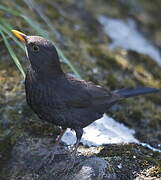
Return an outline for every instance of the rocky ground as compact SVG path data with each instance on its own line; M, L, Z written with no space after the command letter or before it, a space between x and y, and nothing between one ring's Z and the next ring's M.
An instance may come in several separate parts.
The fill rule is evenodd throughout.
M59 133L59 128L52 126L47 123L42 123L31 111L26 104L24 90L24 86L22 77L15 67L4 45L3 41L0 41L1 52L0 67L0 180L35 179L66 179L123 179L161 179L161 153L153 151L140 145L134 144L116 144L90 148L81 146L79 150L81 153L73 163L68 149L61 148L63 156L53 157L59 159L46 164L43 160L41 152L49 152L53 144L53 140ZM50 32L51 37L57 44L71 61L84 79L89 80L109 88L112 90L117 88L134 87L139 85L150 86L161 88L161 70L159 65L149 56L130 50L119 48L112 50L109 47L111 40L104 30L98 19L99 15L104 15L125 20L130 17L135 20L139 31L157 47L161 49L161 28L160 24L161 14L161 2L157 0L155 2L142 0L138 1L107 1L103 0L93 2L92 0L82 1L70 0L62 1L58 0L54 1L37 1L39 7L31 8L30 0L26 5L25 1L7 1L2 3L14 9L17 3L24 8L24 13L26 13L38 21L42 22L42 27ZM145 142L161 150L161 95L150 95L143 97L128 100L119 104L118 108L107 113L118 121L123 123L136 131L135 137L142 142ZM13 17L2 12L0 16L6 16L9 22L16 21L15 29L22 29L27 34L35 34L33 30L17 17ZM46 14L54 27L54 31L47 27L38 15L37 8L41 9L42 13ZM12 43L22 60L26 59L24 53L15 46L14 41ZM71 163L70 168L66 171L62 168ZM64 69L68 72L72 71L63 63ZM24 67L27 61L23 61Z

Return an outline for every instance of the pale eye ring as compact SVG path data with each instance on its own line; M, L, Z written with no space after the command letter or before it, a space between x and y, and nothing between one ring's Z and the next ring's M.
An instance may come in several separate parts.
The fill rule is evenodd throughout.
M32 47L34 52L39 52L39 47L37 45L33 45L33 47Z

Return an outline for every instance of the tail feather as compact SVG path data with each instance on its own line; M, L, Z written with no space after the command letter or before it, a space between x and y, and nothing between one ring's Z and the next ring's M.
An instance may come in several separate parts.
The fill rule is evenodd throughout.
M156 93L161 92L161 89L156 88L142 87L138 87L133 89L131 88L120 89L113 92L119 95L125 97L123 98L127 98L141 95L145 94Z

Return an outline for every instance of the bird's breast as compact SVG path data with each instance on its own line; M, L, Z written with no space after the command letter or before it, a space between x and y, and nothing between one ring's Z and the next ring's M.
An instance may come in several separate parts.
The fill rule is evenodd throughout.
M50 119L51 117L59 106L59 103L57 103L57 98L54 91L54 86L52 82L42 82L35 79L36 80L32 79L32 80L28 77L26 77L25 84L26 95L26 99L28 104L35 113L42 119Z

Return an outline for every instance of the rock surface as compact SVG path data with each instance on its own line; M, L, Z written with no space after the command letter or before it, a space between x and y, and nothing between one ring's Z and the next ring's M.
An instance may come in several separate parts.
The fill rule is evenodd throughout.
M3 170L3 177L12 179L16 179L20 178L25 180L32 179L42 180L49 179L72 180L80 179L85 180L95 180L111 178L115 178L116 176L114 172L110 172L108 162L98 157L94 156L88 156L90 157L82 156L78 156L74 158L69 151L65 146L61 146L53 147L53 144L47 139L38 139L32 138L34 139L24 139L15 145L12 151L11 157L6 166Z

